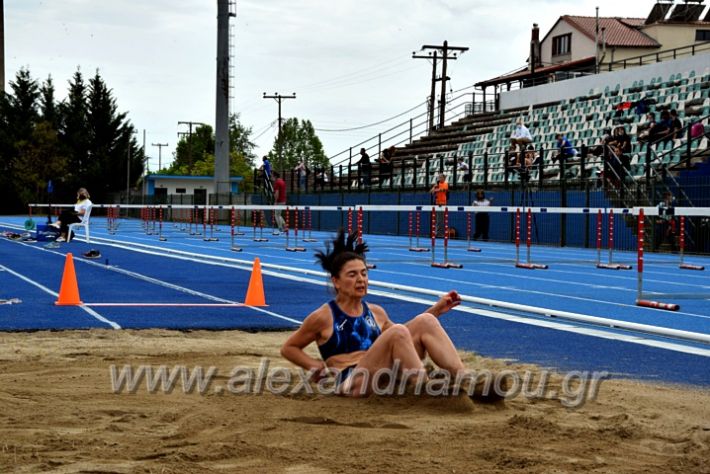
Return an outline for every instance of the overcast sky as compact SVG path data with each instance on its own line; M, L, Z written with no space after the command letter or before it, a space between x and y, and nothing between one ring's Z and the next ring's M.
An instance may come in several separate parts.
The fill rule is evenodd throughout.
M403 112L425 101L430 89L431 64L426 60L410 58L424 44L442 44L445 39L452 45L471 49L449 65L450 86L454 91L525 65L532 23L538 23L543 37L562 14L593 16L598 5L601 16L646 17L655 1L579 0L573 2L558 0L303 0L237 0L237 18L232 22L235 40L233 112L239 113L242 123L253 130L258 157L270 151L276 132L277 103L262 98L263 93L297 94L297 99L283 101L283 116L311 120L316 129L342 129L374 123ZM158 166L158 148L151 143L169 143L162 151L163 166L171 160L178 133L188 130L177 121L203 122L215 126L215 77L217 0L5 0L6 81L11 81L20 67L27 67L35 79L43 80L51 74L57 88L57 99L65 99L67 82L79 66L88 79L98 69L136 129L146 132L146 150L153 172ZM328 156L332 156L396 123L400 120L355 132L318 132Z

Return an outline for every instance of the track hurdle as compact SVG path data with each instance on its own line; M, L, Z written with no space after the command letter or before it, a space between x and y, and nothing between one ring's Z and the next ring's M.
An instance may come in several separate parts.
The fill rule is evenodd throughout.
M263 210L253 210L252 213L253 241L256 242L268 242L268 238L263 237L263 230L264 226L265 214ZM257 222L258 220L259 232L259 237L257 237Z
M619 270L621 269L628 270L632 269L632 265L613 263L614 237L614 216L613 209L610 209L607 215L608 243L608 263L601 263L602 233L602 210L599 208L597 216L597 259L596 268L603 269Z
M431 266L438 268L454 268L458 269L463 268L463 264L454 263L448 261L448 251L449 229L448 207L444 207L444 223L443 227L444 229L443 262L436 262L434 252L436 237L435 208L432 208L432 261Z
M527 255L527 262L520 262L520 240L521 218L521 212L519 207L516 211L516 224L515 228L516 236L515 242L516 246L516 258L515 267L525 269L548 269L547 265L543 264L531 263L532 231L532 212L530 208L528 208L526 221L527 233L526 237Z
M415 221L415 237L414 237L416 241L415 245L412 245L412 241L413 239L412 234L413 220L412 211L409 212L408 224L409 242L409 251L416 252L429 252L430 249L422 247L419 244L420 231L421 217L421 208L417 206L414 219Z
M219 241L220 238L214 237L215 222L215 216L216 209L206 206L205 207L204 213L204 218L205 226L208 220L209 221L210 235L208 238L206 228L204 228L204 236L203 241Z
M158 240L161 241L167 241L167 238L162 234L163 226L163 209L162 205L159 209L159 221Z
M364 212L362 206L358 210L357 216L357 220L358 244L362 244L363 240L362 241L363 232ZM366 263L366 269L375 269L377 265L370 263Z
M293 212L294 218L294 245L292 248L290 245L290 240L289 225L291 218L291 210L288 206L286 209L286 217L284 223L286 238L285 250L291 252L302 252L306 251L306 248L298 246L298 209L294 208Z
M236 234L235 230L235 226L237 218L237 214L234 206L232 206L230 216L231 243L230 250L236 252L241 252L242 248L235 246L235 238Z
M304 208L303 220L304 226L304 233L303 231L304 238L302 238L302 242L317 242L317 239L312 238L312 211L310 206ZM306 238L306 228L308 233Z
M695 265L691 264L684 263L685 237L685 216L680 216L680 234L679 238L680 256L680 261L679 268L682 269L689 270L704 271L704 266Z
M116 218L118 214L118 206L109 206L107 213L107 230L110 235L115 235L117 231L118 227L117 219Z
M481 252L481 249L477 247L472 247L471 244L472 221L471 216L471 212L467 213L466 212L467 222L467 251L472 252Z
M679 305L671 303L665 303L656 301L646 300L643 299L643 274L645 231L644 227L645 225L644 211L642 207L639 211L638 220L637 253L637 294L636 305L639 306L672 311L676 311L680 309Z

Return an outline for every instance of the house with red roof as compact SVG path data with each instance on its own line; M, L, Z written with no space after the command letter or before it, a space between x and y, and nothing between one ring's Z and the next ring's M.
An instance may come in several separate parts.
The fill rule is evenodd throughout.
M700 0L685 0L681 2L656 2L647 18L625 18L565 15L561 16L541 40L538 25L533 25L527 66L513 72L477 83L478 87L486 88L492 86L510 89L512 85L526 87L608 70L634 65L640 65L696 53L692 47L710 41L710 9Z

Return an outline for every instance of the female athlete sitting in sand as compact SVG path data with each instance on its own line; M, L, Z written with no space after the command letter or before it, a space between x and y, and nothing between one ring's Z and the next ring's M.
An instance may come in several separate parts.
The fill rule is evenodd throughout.
M325 270L330 274L336 298L323 305L308 316L299 329L288 338L280 353L291 362L307 370L314 371L315 378L323 378L330 368L337 373L337 383L341 393L352 396L366 395L373 392L374 378L369 377L379 370L397 368L397 375L412 381L419 377L426 378L426 371L422 361L426 355L441 369L448 371L452 380L465 374L465 368L452 342L437 318L462 302L456 291L450 291L426 311L404 324L394 324L381 306L364 302L368 287L368 272L363 254L367 249L366 244L353 245L356 237L352 235L346 240L342 229L331 243L326 243L326 252L317 252L316 256ZM303 348L316 341L323 360L314 359L305 353ZM481 399L501 399L494 392ZM469 395L481 396L469 390Z

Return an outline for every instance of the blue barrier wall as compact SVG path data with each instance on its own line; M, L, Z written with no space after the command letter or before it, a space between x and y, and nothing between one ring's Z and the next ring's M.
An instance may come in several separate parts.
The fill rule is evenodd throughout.
M422 205L420 217L420 236L430 235L432 198L428 193L382 192L351 192L343 193L292 194L289 198L290 203L301 206L355 206L360 204L379 205ZM534 216L531 231L534 244L561 245L563 234L565 246L596 247L597 216L591 213L582 215L538 214ZM562 207L560 190L525 192L515 190L487 192L486 196L492 200L492 206L510 206L510 213L493 213L490 217L490 239L498 241L513 241L515 237L515 209L524 205L539 207ZM393 235L409 235L409 212L397 213L364 213L363 232ZM566 195L566 207L584 207L588 201L590 207L611 207L602 190L589 191L589 198L584 191L568 191ZM615 216L615 247L625 249L635 249L635 230L633 220L625 216ZM347 228L348 222L347 209L341 212L330 211L313 214L313 229L335 229L339 227ZM466 239L468 226L474 231L474 219L462 213L451 212L449 226L455 228L459 238ZM470 205L474 191L452 191L449 197L450 207ZM607 224L604 220L602 232L602 246L607 247ZM525 241L526 229L526 218L522 216L521 239ZM353 227L357 223L355 209L353 215ZM416 217L412 215L412 226L415 227Z

